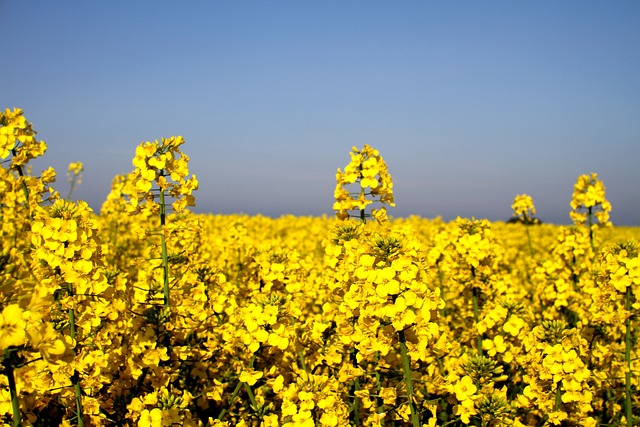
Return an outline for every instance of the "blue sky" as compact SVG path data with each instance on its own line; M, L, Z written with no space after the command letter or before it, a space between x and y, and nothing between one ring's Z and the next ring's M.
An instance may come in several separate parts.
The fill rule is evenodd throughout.
M596 171L605 184L615 224L640 226L640 2L634 1L369 1L43 1L0 0L0 37L3 41L0 109L20 107L50 148L37 169L52 165L58 170L57 188L66 195L66 166L78 160L85 164L84 182L74 195L87 201L98 211L108 192L114 175L130 172L135 147L141 142L180 134L187 140L184 149L199 180L196 212L265 214L330 215L336 169L348 164L350 147L367 143L380 150L393 178L397 207L389 211L392 216L416 215L449 219L459 216L507 220L513 198L522 192L532 196L541 220L569 224L569 204L576 177Z

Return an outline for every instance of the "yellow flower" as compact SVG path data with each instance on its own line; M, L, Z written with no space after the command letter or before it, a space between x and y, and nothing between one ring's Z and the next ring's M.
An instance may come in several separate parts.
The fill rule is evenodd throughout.
M460 379L461 380L454 385L454 390L456 397L459 401L463 401L470 398L474 394L476 393L477 389L471 377L466 375Z
M68 168L68 172L73 175L78 175L84 170L83 167L83 163L81 162L73 162L69 164Z
M21 109L16 108L12 111L7 108L4 113L0 111L0 159L6 159L12 152L13 156L11 163L13 167L25 165L30 160L43 155L46 150L46 144L42 141L37 141L35 137L36 133L32 128L31 123L26 120Z
M532 220L536 212L531 196L525 194L521 194L516 196L512 205L512 209L514 213L514 217L519 219L526 223L530 223Z
M2 352L10 346L19 346L25 343L26 335L26 323L23 318L23 310L16 304L11 304L4 308L0 316L0 352Z
M51 363L57 360L73 357L72 350L71 350L74 344L69 336L64 337L57 331L53 327L52 323L42 323L37 330L29 331L32 346L39 350L44 360Z
M154 212L159 209L159 203L155 200L158 196L151 193L154 184L162 191L161 201L164 201L164 197L170 197L174 199L172 206L176 213L180 213L188 206L195 206L195 198L191 195L198 187L198 182L194 174L188 179L189 172L188 167L189 157L180 151L179 147L183 144L184 140L180 135L152 142L144 142L137 147L132 163L135 168L131 175L134 192L131 196L127 206L130 213L138 213L145 207ZM139 203L142 200L146 201L144 205Z
M373 216L380 223L387 221L385 208L375 210L370 214L363 214L366 207L375 202L395 206L392 189L393 185L385 163L378 151L366 144L360 151L357 147L352 147L351 160L344 170L338 169L336 175L336 186L334 192L335 203L333 207L339 219L346 219L351 216L349 211L360 211L353 215L362 218L362 216ZM349 187L354 191L353 195L345 186L358 183L357 188Z
M158 408L155 408L150 411L148 409L144 409L141 413L140 418L138 422L139 427L163 427L163 414L162 410Z
M382 398L384 404L391 405L395 404L397 397L397 392L395 387L385 387L380 390L379 394L380 398Z
M493 357L498 353L504 353L507 349L507 345L502 335L497 335L493 340L489 339L484 339L482 343L483 350L487 350L488 354Z
M570 213L571 217L576 225L584 224L587 220L587 215L590 214L594 215L600 225L606 226L610 225L609 216L611 209L611 205L605 196L605 188L603 183L595 172L589 175L583 175L579 176L575 184L571 204L572 211ZM587 212L580 212L586 208ZM596 211L599 206L600 210Z
M561 425L563 420L567 419L568 416L566 412L562 411L555 411L550 413L548 418L548 422L554 425Z
M521 318L515 315L511 315L503 327L503 330L508 333L515 337L519 334L522 328L524 327L525 323Z
M263 373L258 371L254 371L253 369L246 369L248 370L243 370L239 377L239 380L246 383L251 386L255 385L255 384L263 375Z

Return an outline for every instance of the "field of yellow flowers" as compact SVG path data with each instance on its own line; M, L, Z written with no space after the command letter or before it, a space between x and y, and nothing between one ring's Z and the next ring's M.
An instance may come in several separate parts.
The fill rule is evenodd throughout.
M460 218L452 222L414 217L389 219L384 206L394 205L392 179L379 152L368 146L352 149L348 165L336 173L335 218L191 214L199 181L189 170L181 136L141 144L134 152L132 173L114 178L112 189L99 213L70 197L84 170L79 162L69 165L70 192L65 199L55 189L56 172L50 168L38 174L29 173L29 162L47 150L20 109L0 111L0 357L0 425L9 426L451 426L637 426L640 418L639 363L640 228L611 227L604 185L595 174L578 176L570 203L573 226L540 225L530 196L515 196L512 223Z

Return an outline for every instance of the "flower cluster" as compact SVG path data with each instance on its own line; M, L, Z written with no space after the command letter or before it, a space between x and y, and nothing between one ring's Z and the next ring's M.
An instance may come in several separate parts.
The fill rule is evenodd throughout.
M366 144L361 150L354 146L350 152L351 160L344 170L338 169L336 176L337 183L334 193L335 202L333 207L339 219L346 219L354 215L364 220L366 208L376 201L384 205L394 206L393 185L386 164L380 155L379 151ZM382 223L386 221L386 209L383 205L380 209L373 209L371 215ZM357 211L356 215L351 214L350 211ZM367 198L372 196L374 200Z
M47 185L55 181L57 175L52 167L43 171L40 177L28 176L25 169L29 161L43 155L47 148L45 141L38 141L35 136L38 133L33 130L32 125L25 117L22 110L17 108L12 111L7 108L4 112L0 111L0 159L3 160L10 156L9 168L0 167L0 205L10 211L25 209L29 211L39 205L42 201L42 195L47 191L51 193L48 198L53 201L58 197L57 192ZM22 225L15 223L14 227L21 229ZM15 212L16 216L21 217L20 212Z
M195 174L188 178L189 172L188 167L189 157L180 151L180 146L184 143L184 139L179 136L152 142L144 142L137 147L135 156L132 162L135 168L130 178L138 191L130 197L130 209L137 212L140 208L139 204L142 199L148 203L151 210L160 210L159 206L151 192L154 182L159 190L160 198L164 198L166 194L174 199L172 205L174 212L180 213L188 206L193 206L195 202L192 192L198 188L198 183Z
M574 186L573 194L571 202L571 209L570 216L576 225L582 225L586 223L591 227L595 226L592 216L596 219L601 226L605 226L610 225L609 217L612 206L605 196L605 186L596 173L592 173L589 175L582 175L578 177Z
M71 199L72 192L82 183L82 173L84 170L84 165L80 162L73 162L69 164L68 169L67 175L69 180L70 186L68 194L67 199Z
M92 211L84 200L76 203L59 200L47 209L41 209L37 212L31 227L31 239L34 249L33 257L49 270L42 275L49 276L51 271L60 276L61 282L76 289L72 292L82 295L101 295L107 287L106 277L98 267L101 262L101 247L96 228L91 217Z
M11 167L14 168L25 165L31 160L44 154L47 148L46 144L42 141L38 141L35 137L36 133L33 129L31 123L27 121L21 109L16 108L12 111L7 108L4 113L0 112L0 159L6 159L10 154L14 154L11 160Z
M513 220L527 224L537 223L538 221L535 217L536 212L533 200L530 195L522 194L516 196L513 202L511 207L513 211Z

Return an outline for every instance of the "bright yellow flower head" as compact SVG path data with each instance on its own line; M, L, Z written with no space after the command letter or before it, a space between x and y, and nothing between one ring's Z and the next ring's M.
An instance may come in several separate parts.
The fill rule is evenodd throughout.
M611 205L605 196L605 187L603 183L598 177L596 173L592 173L589 175L581 175L577 180L575 184L571 204L572 212L571 210L570 215L576 225L581 225L587 222L588 216L593 215L601 226L610 226L609 217L611 209Z
M5 307L0 315L0 352L11 346L19 346L25 343L26 336L26 324L22 316L22 309L16 304L12 304Z
M68 167L68 171L69 173L74 175L78 175L84 170L83 167L83 163L81 162L71 162Z
M366 207L377 201L384 205L395 206L392 189L393 184L385 163L377 150L366 144L360 151L357 147L352 147L351 162L342 170L338 169L336 176L336 187L334 192L335 202L333 207L339 219L346 219L351 216L349 212L355 210L359 211L357 217L371 216L364 214ZM374 210L374 218L380 222L387 222L385 207ZM351 191L345 187L350 186Z
M42 141L38 141L35 137L36 133L32 128L31 123L26 120L21 109L16 108L12 111L6 108L5 112L0 112L0 159L4 159L13 153L12 166L20 166L26 164L32 159L43 155L46 150L46 144Z
M526 223L530 222L536 212L531 196L525 194L521 194L516 196L512 205L512 209L514 213L514 217L521 219Z
M135 156L132 162L135 168L131 177L135 191L131 198L129 206L130 211L138 212L143 206L137 203L141 200L146 200L151 210L157 210L157 206L151 193L154 184L169 197L174 199L172 207L175 212L182 212L186 206L195 206L195 200L191 193L199 188L195 174L188 178L189 172L188 167L189 157L182 152L179 147L184 143L184 139L179 136L152 142L144 142L137 147Z
M141 413L140 418L138 422L139 427L163 427L163 413L161 409L157 408L153 408L151 411L144 409Z

